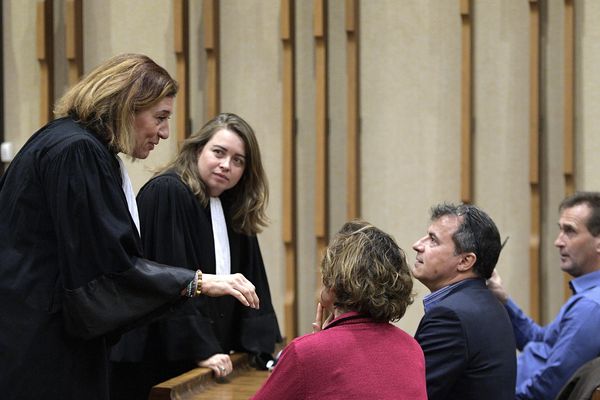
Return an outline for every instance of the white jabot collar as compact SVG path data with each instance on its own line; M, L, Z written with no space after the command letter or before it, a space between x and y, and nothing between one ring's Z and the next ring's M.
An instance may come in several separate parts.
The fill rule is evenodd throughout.
M121 173L122 181L122 189L125 195L129 211L132 218L139 234L140 232L140 226L138 210L136 201L136 197L129 177L123 162L119 156L115 155L119 163Z
M231 274L231 267L230 250L226 223L222 206L219 197L210 197L210 207L215 250L216 272L217 275L227 275Z

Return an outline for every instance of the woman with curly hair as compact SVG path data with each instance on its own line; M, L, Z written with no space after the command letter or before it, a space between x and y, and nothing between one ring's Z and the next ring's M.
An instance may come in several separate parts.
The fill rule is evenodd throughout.
M411 277L404 253L390 236L365 221L352 221L345 224L332 240L322 261L321 268L323 285L312 333L295 339L284 350L272 374L253 399L257 400L272 399L407 399L413 400L426 399L425 368L423 353L415 340L409 335L388 322L399 320L413 299ZM330 313L329 317L323 322L323 311Z

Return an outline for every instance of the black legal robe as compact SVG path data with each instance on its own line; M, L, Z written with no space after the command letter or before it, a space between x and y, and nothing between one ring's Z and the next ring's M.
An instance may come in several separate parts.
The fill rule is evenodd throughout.
M31 137L14 159L0 181L0 398L26 400L108 399L109 343L115 340L122 331L154 317L182 300L179 293L193 278L193 272L182 268L168 268L141 258L141 242L128 210L125 197L122 191L120 170L117 159L98 138L69 118L62 118L48 124Z
M273 308L266 274L257 238L234 232L231 228L228 211L230 202L225 191L221 198L228 229L231 260L231 273L240 272L255 285L260 302L260 310L246 307L233 297L209 298L203 296L192 299L157 321L129 332L123 336L112 352L112 360L123 362L147 362L164 367L162 376L155 379L168 379L168 362L189 361L191 369L194 361L205 359L217 353L227 353L231 350L255 353L272 353L276 342L281 341L280 331ZM147 258L162 263L169 263L184 266L192 270L200 269L205 273L215 274L215 254L210 212L210 207L203 207L190 190L175 173L166 173L150 180L140 191L137 197L144 250Z

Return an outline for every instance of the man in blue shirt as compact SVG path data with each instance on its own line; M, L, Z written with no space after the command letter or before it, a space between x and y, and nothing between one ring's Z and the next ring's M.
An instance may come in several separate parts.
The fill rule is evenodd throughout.
M563 200L560 206L559 232L554 244L559 249L561 269L574 278L570 283L573 294L550 325L540 326L524 314L522 310L512 301L503 287L499 275L495 272L488 282L488 286L500 301L504 303L512 322L518 348L521 352L517 362L516 399L554 399L562 387L566 383L576 370L588 361L600 355L600 192L579 192Z
M416 253L416 261L412 269L412 274L432 292L424 298L425 314L420 323L415 336L425 355L428 400L460 399L465 400L513 400L515 391L516 360L515 343L510 320L505 309L486 286L486 281L492 274L501 250L500 236L496 226L490 217L480 209L472 205L439 204L431 209L431 223L426 234L412 246Z

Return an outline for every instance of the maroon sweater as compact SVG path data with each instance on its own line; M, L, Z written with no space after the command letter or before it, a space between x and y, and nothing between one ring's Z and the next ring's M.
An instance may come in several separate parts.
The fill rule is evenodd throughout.
M294 339L284 350L273 372L263 386L253 398L255 400L278 399L361 399L426 400L425 366L423 353L417 342L409 335L400 329L389 323L379 323L353 312L348 312L335 319L321 332L310 334Z

